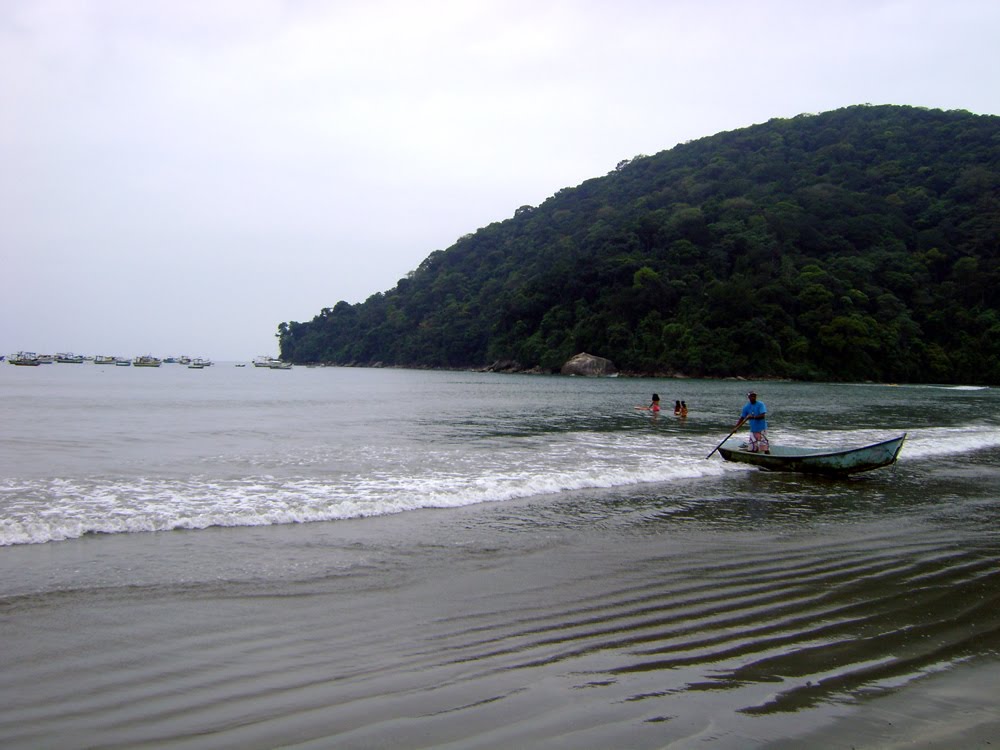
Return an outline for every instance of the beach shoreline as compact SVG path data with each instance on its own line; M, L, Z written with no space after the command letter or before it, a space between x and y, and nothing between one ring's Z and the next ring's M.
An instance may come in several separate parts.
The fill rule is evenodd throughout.
M49 746L152 747L339 748L680 748L921 748L988 747L1000 722L988 698L999 663L958 664L882 695L838 696L838 691L804 709L752 714L743 709L766 704L768 692L800 692L792 680L744 684L740 666L713 691L689 689L720 668L709 666L725 652L692 669L682 660L660 666L643 653L697 653L713 632L736 645L752 637L715 622L736 607L751 612L790 589L802 571L767 562L772 555L802 555L799 536L775 530L763 551L759 532L678 527L654 517L642 529L626 526L565 527L577 498L560 496L339 522L97 537L13 550L22 562L77 569L101 551L109 568L90 571L63 591L8 604L4 672L21 686L0 691L0 735L10 749ZM186 555L201 573L171 584L166 571ZM549 530L527 536L507 523L546 515ZM742 580L739 569L749 566L776 580L762 588ZM86 580L103 578L106 584L86 590ZM126 587L111 584L119 572Z

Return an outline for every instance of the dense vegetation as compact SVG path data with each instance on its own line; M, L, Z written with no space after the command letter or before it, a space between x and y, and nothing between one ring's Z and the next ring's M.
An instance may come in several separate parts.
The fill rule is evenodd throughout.
M432 254L393 289L355 305L340 302L306 323L281 323L278 333L283 360L451 368L483 367L502 360L522 369L554 370L580 350L610 358L624 371L637 373L924 382L1000 383L1000 117L893 106L856 106L827 113L783 119L690 142L661 153L621 162L610 174L561 191L537 207L523 206L511 219L489 225Z

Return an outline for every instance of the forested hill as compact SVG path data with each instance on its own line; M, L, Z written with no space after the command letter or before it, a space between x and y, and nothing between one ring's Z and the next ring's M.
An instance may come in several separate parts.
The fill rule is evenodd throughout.
M281 323L278 333L282 358L289 361L479 369L501 360L521 369L553 370L581 350L611 359L621 370L640 374L1000 384L1000 117L897 106L855 106L818 115L804 115L719 134L621 163L609 174L560 191L538 207L522 206L511 218L462 237L450 249L436 251L394 288L353 306L342 301L307 322Z

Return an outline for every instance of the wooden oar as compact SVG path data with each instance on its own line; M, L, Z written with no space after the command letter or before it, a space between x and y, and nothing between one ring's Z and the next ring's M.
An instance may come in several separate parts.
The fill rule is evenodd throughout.
M706 459L711 457L727 440L733 436L740 427L745 422L747 418L741 418L736 426L731 433L724 438L706 457Z

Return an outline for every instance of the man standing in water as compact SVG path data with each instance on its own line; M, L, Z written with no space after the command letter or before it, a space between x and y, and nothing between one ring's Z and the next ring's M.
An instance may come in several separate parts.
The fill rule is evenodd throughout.
M756 391L750 391L747 395L749 402L743 407L737 428L745 421L749 422L750 433L749 446L750 452L760 452L769 453L769 443L767 437L766 406L762 401L758 401Z

